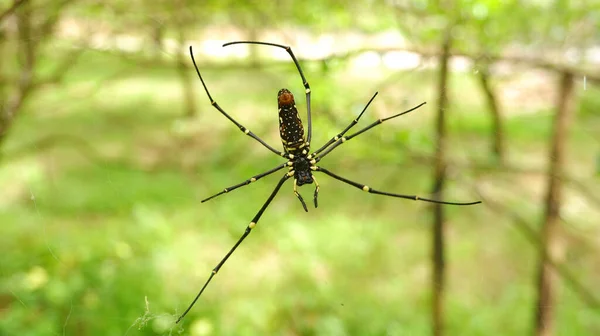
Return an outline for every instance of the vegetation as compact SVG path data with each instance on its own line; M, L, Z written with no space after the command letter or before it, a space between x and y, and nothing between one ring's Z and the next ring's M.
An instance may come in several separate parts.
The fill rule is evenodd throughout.
M0 237L0 335L452 335L594 335L600 333L600 297L594 287L600 280L600 203L599 160L600 108L597 63L585 57L600 38L591 26L600 19L598 3L496 1L402 2L357 1L355 7L336 1L279 1L277 7L264 7L253 1L99 2L0 1ZM324 143L352 120L376 90L381 92L361 120L361 126L426 101L425 107L361 135L324 159L322 166L375 188L428 197L442 175L435 168L443 154L443 199L460 201L483 200L482 206L448 207L438 216L430 204L369 195L322 176L319 208L304 212L286 183L251 235L225 265L187 317L175 324L214 266L232 246L273 188L277 177L271 177L205 203L201 199L283 161L243 135L210 105L185 53L189 42L197 49L202 74L219 104L254 132L279 149L275 96L282 86L295 92L299 110L305 111L301 82L291 61L271 60L268 48L250 48L247 57L203 56L203 43L232 35L290 44L299 55L313 93L313 144ZM329 54L309 55L299 36L319 37L355 33L367 40L384 31L399 31L408 43L395 46L358 45ZM354 63L362 52L417 51L423 63L410 70L393 70L380 64L357 72ZM463 56L475 61L465 68L451 67L444 86L439 85L443 38L451 39L448 56ZM442 222L442 261L432 257L434 218ZM445 139L439 145L439 100L445 94ZM445 286L431 286L435 269L442 273ZM554 278L542 294L539 283L548 276ZM431 314L435 295L440 298L437 315ZM572 84L571 91L562 91L566 77ZM310 188L299 188L306 198L313 192ZM556 187L562 195L548 200ZM548 203L558 210L548 217ZM108 47L97 45L103 37Z

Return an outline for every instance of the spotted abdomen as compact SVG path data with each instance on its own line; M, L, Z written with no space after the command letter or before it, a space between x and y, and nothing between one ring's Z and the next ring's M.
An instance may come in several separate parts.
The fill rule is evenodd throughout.
M280 135L285 152L297 155L302 152L305 146L304 129L296 107L293 94L288 89L281 89L278 94L279 121Z

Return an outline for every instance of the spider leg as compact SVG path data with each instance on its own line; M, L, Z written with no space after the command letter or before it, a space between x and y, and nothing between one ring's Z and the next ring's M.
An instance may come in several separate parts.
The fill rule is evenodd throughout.
M285 50L291 57L300 75L305 89L307 109L307 124L308 122L307 139L306 141L309 145L311 140L312 134L311 111L311 105L310 100L311 96L311 92L309 84L305 77L300 65L291 48L291 47L273 43L256 41L236 41L234 42L224 43L223 47L236 44L252 44L272 46L281 48Z
M314 175L311 175L313 180L315 184L314 199L314 203L316 209L318 206L318 201L317 201L319 189L319 185Z
M314 157L333 143L338 140L351 128L358 123L359 120L371 103L375 98L377 96L378 92L376 92L365 106L362 111L343 131L332 138L320 148L310 155L309 159L313 157Z
M288 163L285 163L267 171L253 176L245 181L235 185L226 188L222 191L209 197L202 200L201 203L203 203L223 194L226 193L230 192L240 187L248 185L251 183L256 181L263 177L271 174L289 165Z
M305 212L309 212L308 211L307 207L301 195L297 190L297 179L294 179L294 185L293 189L294 193L301 203L305 211ZM293 172L292 173L293 175Z
M376 190L371 188L366 185L356 182L352 181L333 173L326 169L320 167L316 167L315 171L324 173L335 179L343 182L353 186L357 188L370 193L388 196L419 201L423 201L433 203L453 205L472 205L481 203L481 201L469 202L450 202L430 199L424 198L414 195L408 195L392 193L381 191Z
M388 120L395 118L413 111L427 103L424 102L408 110L386 118L380 119L365 127L357 132L345 137L341 137L336 141L321 154L314 158L317 162L319 161L334 149L343 143L355 137Z
M207 286L220 269L232 254L250 233L251 231L256 225L264 212L276 195L282 186L287 180L290 176L286 173L280 180L271 194L258 212L252 220L245 230L243 234L220 262L216 266L212 271L209 277L195 298L189 306L184 312L178 319L175 323L179 323L186 315L191 309L199 298Z
M241 124L239 123L224 111L212 97L209 92L205 83L202 77L195 61L192 49L192 45L189 48L191 58L193 62L194 66L204 88L206 93L210 100L211 104L215 108L228 119L232 122L245 134L251 137L260 143L265 147L274 153L280 156L287 158L292 158L287 154L277 150L268 144L263 140Z

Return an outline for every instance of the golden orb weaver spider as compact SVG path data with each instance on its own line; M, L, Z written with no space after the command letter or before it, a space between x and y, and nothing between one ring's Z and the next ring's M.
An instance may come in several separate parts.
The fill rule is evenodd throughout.
M294 182L293 190L305 211L309 211L301 195L297 192L297 187L307 184L316 184L313 198L315 209L318 205L318 199L319 186L313 172L320 172L335 179L367 192L374 194L434 203L454 205L472 205L482 203L479 201L462 203L458 202L449 202L424 198L414 195L399 194L376 190L366 185L345 178L317 165L319 161L340 145L382 123L413 111L424 105L424 102L408 110L389 117L378 120L350 135L345 136L346 132L356 124L378 93L376 92L365 106L360 114L340 133L336 135L314 152L310 153L310 144L312 135L311 108L310 100L311 96L310 86L304 75L300 65L290 47L274 43L254 41L237 41L224 44L223 47L236 44L256 44L276 47L284 49L291 57L302 80L305 90L307 109L307 134L305 138L303 124L298 113L293 95L289 90L284 88L279 91L277 98L279 113L279 123L280 135L284 151L278 151L238 122L225 112L211 96L196 64L191 45L189 49L191 58L199 78L211 103L219 112L233 123L245 134L251 137L272 152L287 159L286 162L269 170L251 177L245 181L223 189L222 191L203 200L204 202L249 184L287 167L288 171L283 175L266 201L248 225L243 234L229 251L213 269L209 277L193 301L178 319L176 323L180 322L192 308L213 278L237 248L245 239L255 227L262 215L285 182L292 177Z

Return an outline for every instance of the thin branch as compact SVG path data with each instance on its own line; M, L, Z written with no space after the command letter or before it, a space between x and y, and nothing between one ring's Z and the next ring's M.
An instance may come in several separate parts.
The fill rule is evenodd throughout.
M594 293L590 290L578 280L574 273L569 270L567 266L557 262L553 259L548 250L544 248L537 232L529 226L528 221L526 220L517 213L512 211L507 207L498 202L494 201L492 197L488 197L474 183L471 188L477 193L479 198L482 200L484 205L498 215L508 217L512 220L516 227L524 236L527 240L545 255L547 263L551 266L564 281L567 286L571 288L589 308L600 309L600 299L596 297Z
M76 64L80 57L86 50L86 48L76 48L78 49L70 53L64 58L60 62L56 67L52 75L46 78L37 80L31 85L36 89L42 86L61 83L65 76L72 67Z
M495 163L480 163L473 160L461 161L453 160L448 162L449 167L458 169L462 171L486 172L516 175L534 175L547 176L548 172L542 168L530 167L522 167L513 165L506 163L499 165ZM587 183L573 176L563 173L558 178L583 195L587 200L600 209L600 196L595 193L593 188ZM433 157L408 150L412 163L422 164L430 167L434 161Z
M588 81L600 84L600 73L596 70L579 68L571 65L546 59L513 54L467 53L454 50L449 54L453 57L464 57L476 62L482 59L486 59L489 63L500 62L510 62L510 63L527 65L535 68L539 68L562 73L566 72L571 73L577 77L586 76ZM360 48L334 54L319 58L314 58L311 60L320 62L335 59L337 60L351 58L357 55L367 52L385 53L392 52L410 52L418 54L424 57L434 57L438 58L440 54L439 50L405 47L407 48L387 47L385 48Z
M535 58L521 55L499 54L473 54L456 51L451 51L450 57L464 57L476 62L482 59L487 59L490 66L493 63L504 62L525 65L536 68L562 73L567 72L571 73L576 77L581 77L586 76L588 83L593 84L600 85L600 72L589 68L581 68L571 65L548 60L541 58ZM391 52L409 52L414 53L426 58L439 58L439 51L416 48L405 48L388 47L384 48L361 48L332 54L324 57L312 58L310 60L299 58L299 62L327 62L333 60L345 60L366 52L375 52L381 54ZM271 61L258 63L258 66L265 67L271 65L288 63L284 61L269 60ZM213 66L217 68L231 68L232 65L218 63ZM240 66L238 61L234 66ZM249 67L249 65L244 65L244 67Z
M6 18L10 15L20 6L29 1L27 0L15 0L11 6L0 13L0 23Z

